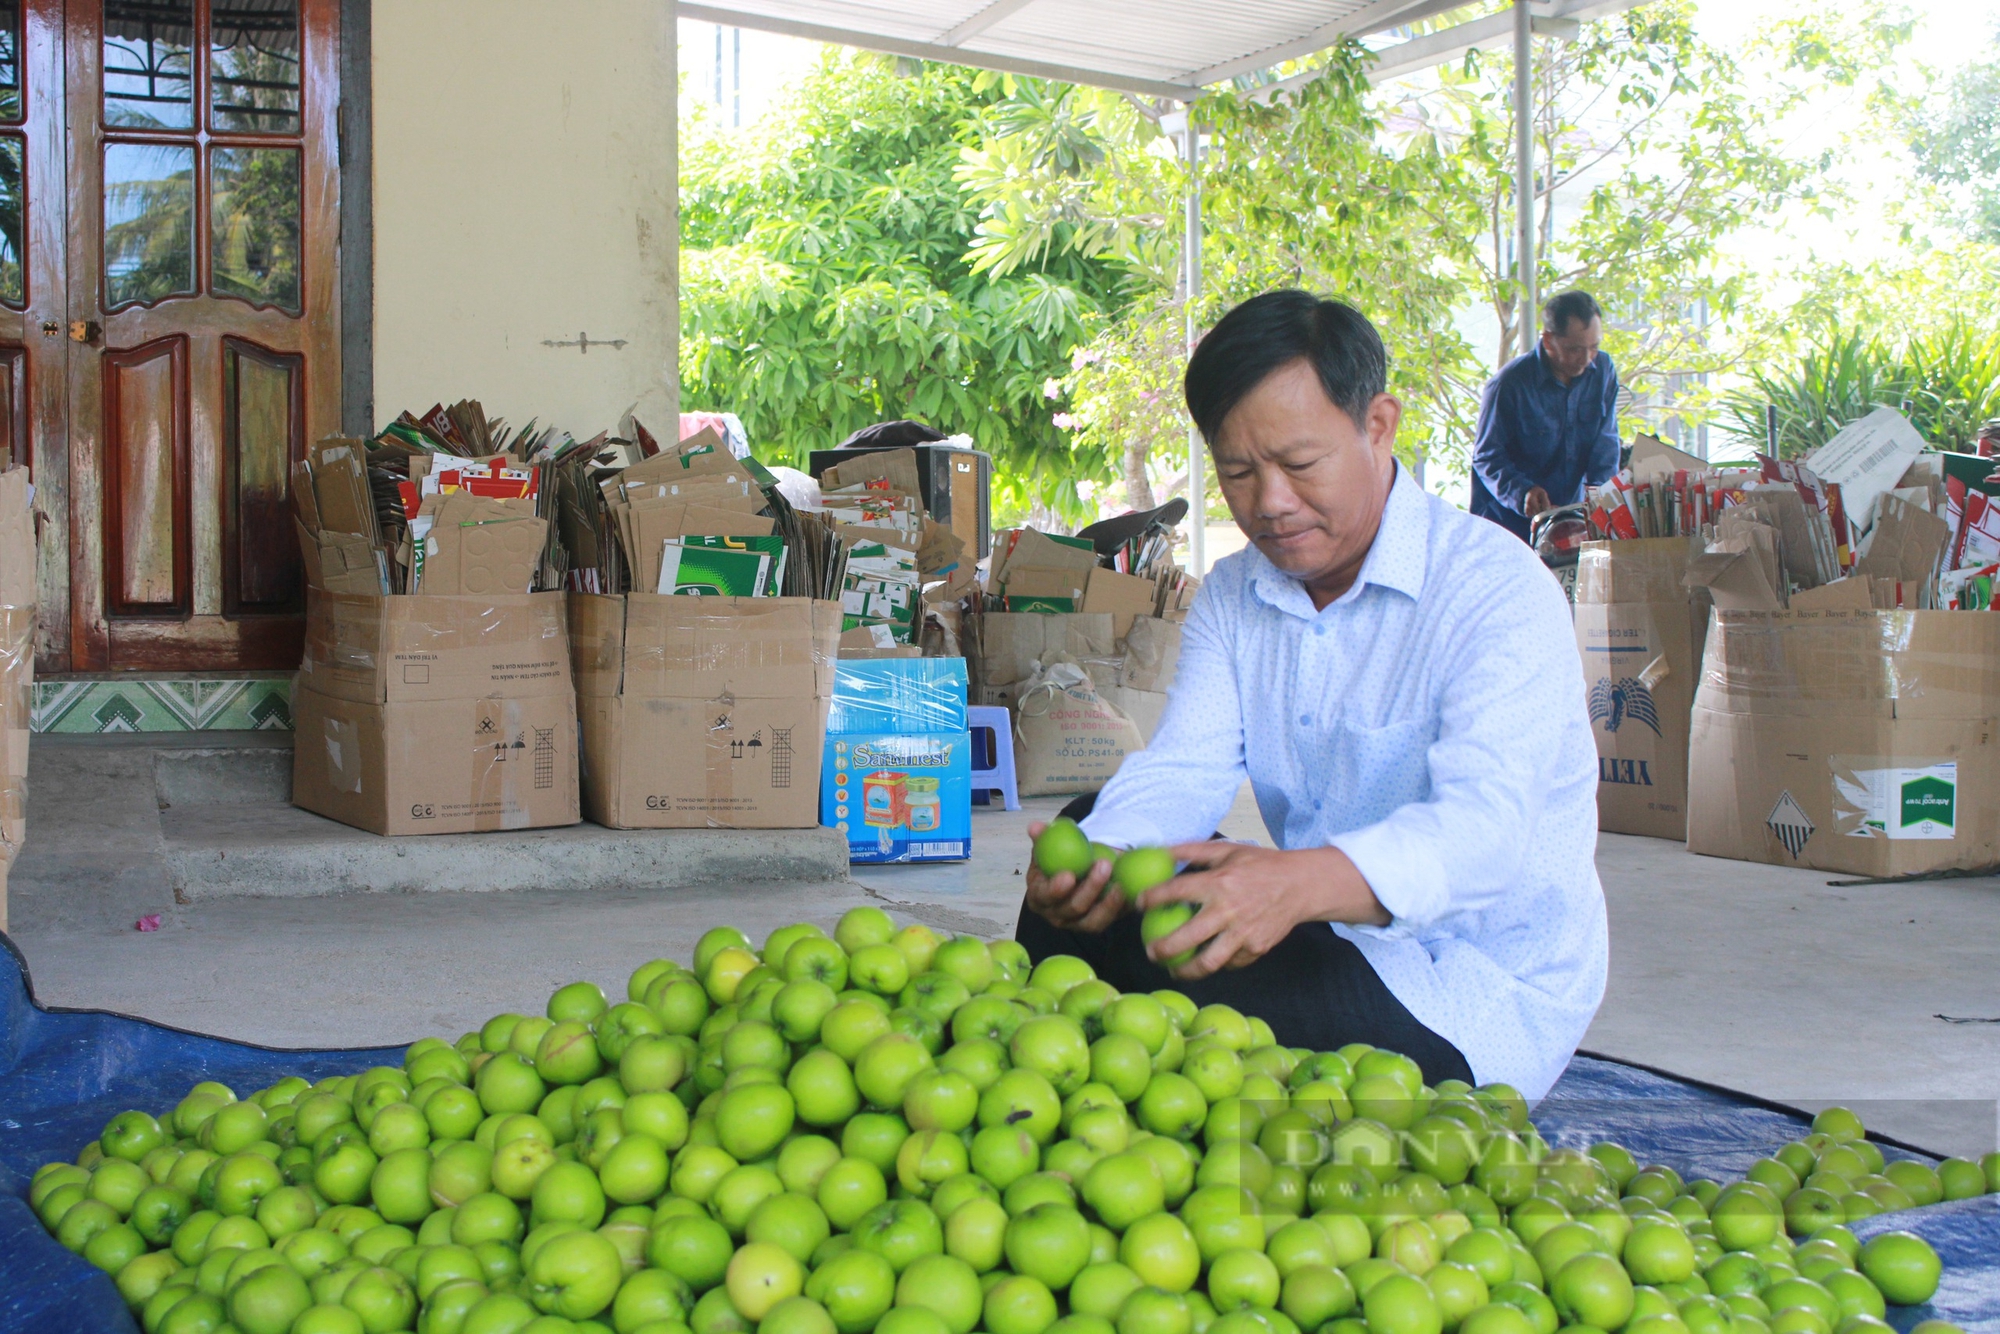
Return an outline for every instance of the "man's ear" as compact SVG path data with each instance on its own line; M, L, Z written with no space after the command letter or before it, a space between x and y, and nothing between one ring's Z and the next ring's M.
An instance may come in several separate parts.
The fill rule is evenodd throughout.
M1375 396L1367 408L1364 426L1371 450L1380 462L1386 463L1392 454L1403 408L1399 400L1390 394L1383 393Z

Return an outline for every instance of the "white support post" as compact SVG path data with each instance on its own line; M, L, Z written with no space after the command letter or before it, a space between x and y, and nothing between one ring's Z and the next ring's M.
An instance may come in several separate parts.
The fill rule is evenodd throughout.
M678 357L678 340L680 328L680 288L679 135L677 90L679 86L678 43L678 0L664 0L666 87L669 101L664 170L669 192L666 204L663 244L667 258L665 303L667 324L670 334L665 351L664 375L670 411L677 417L681 408ZM677 436L678 420L665 424Z
M1193 119L1191 102L1184 137L1185 158L1189 173L1183 257L1185 336L1187 351L1191 356L1199 336L1197 309L1202 279L1201 251L1203 235L1200 184L1199 129ZM1190 573L1199 578L1206 574L1205 443L1191 419L1189 426L1187 483Z
M1534 61L1533 26L1529 0L1513 0L1514 58L1513 104L1516 146L1515 186L1517 273L1520 288L1519 327L1519 350L1523 355L1533 350L1536 341L1538 320L1533 123L1534 106L1532 81Z

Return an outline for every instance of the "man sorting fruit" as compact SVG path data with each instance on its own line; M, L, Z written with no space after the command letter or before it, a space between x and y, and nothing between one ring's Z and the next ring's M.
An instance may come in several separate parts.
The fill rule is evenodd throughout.
M1037 835L1017 937L1033 958L1075 953L1122 991L1176 985L1198 1003L1225 1003L1268 1022L1281 1044L1326 1050L1361 1041L1414 1057L1428 1081L1506 1082L1537 1098L1558 1078L1602 1000L1608 958L1605 905L1595 869L1597 767L1568 607L1556 582L1518 539L1427 494L1393 456L1401 405L1386 389L1386 352L1373 326L1350 306L1280 290L1237 306L1203 339L1185 371L1185 401L1209 446L1220 489L1250 547L1217 563L1191 608L1170 701L1150 747L1128 758L1104 790ZM1211 839L1247 776L1276 849Z

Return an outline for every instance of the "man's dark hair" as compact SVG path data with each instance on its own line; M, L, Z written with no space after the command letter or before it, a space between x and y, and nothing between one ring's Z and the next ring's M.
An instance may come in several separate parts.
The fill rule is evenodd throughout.
M1551 297L1542 306L1542 327L1544 331L1560 336L1567 332L1573 320L1587 325L1592 319L1601 319L1602 311L1597 301L1590 293L1580 290L1569 290Z
M1263 293L1231 309L1201 340L1189 362L1183 382L1188 409L1203 437L1212 444L1229 413L1269 375L1294 361L1305 360L1313 368L1329 400L1360 425L1372 400L1386 390L1387 355L1380 337L1368 319L1353 308L1294 288Z

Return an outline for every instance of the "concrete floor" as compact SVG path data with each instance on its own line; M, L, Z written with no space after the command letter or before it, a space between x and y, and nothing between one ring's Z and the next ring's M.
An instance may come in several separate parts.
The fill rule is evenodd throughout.
M831 923L850 906L872 902L942 929L992 936L1011 933L1020 898L1028 822L1059 810L1059 799L1030 800L1022 812L976 811L971 862L931 867L855 867L851 881L491 893L356 893L313 898L229 897L176 905L158 870L159 821L130 750L95 763L97 793L82 779L34 786L27 849L14 881L13 930L43 1003L104 1008L279 1047L373 1045L462 1032L501 1010L535 1010L556 985L588 977L615 991L636 964L663 955L686 959L705 928L732 921L756 937L789 920ZM1597 857L1610 909L1613 950L1609 990L1585 1048L1799 1106L1848 1102L1877 1130L1938 1151L1968 1154L1995 1148L2000 1068L2000 879L1833 889L1826 874L1693 857L1677 844L1605 834ZM1234 837L1265 838L1246 791L1223 829ZM162 930L141 935L131 925L140 912L162 913Z

